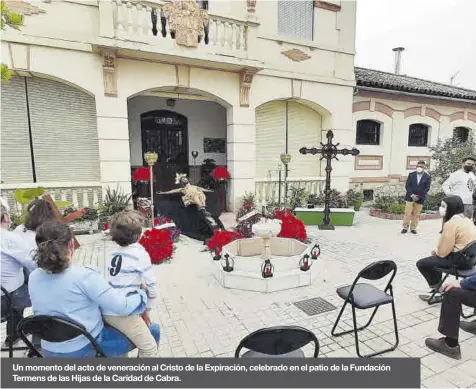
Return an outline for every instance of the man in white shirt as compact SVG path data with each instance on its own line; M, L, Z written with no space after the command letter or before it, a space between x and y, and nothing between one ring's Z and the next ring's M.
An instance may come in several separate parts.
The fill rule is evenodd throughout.
M476 177L473 171L476 163L476 159L472 157L467 157L463 159L463 164L462 169L452 173L446 181L442 184L445 195L455 195L460 197L463 202L465 211L464 212L465 216L471 219L473 218L473 193L476 188Z
M7 337L5 344L7 345L9 341L15 343L18 339L18 334L16 334L16 324L22 319L24 309L31 306L27 282L25 278L24 269L30 272L36 268L36 263L33 259L34 251L30 245L19 235L13 232L8 230L11 221L8 209L4 202L0 201L0 218L1 224L0 235L1 282L1 286L10 294L13 301L13 317L7 323ZM4 318L7 314L8 302L2 291L1 302L1 314ZM9 339L10 334L14 334L13 339Z

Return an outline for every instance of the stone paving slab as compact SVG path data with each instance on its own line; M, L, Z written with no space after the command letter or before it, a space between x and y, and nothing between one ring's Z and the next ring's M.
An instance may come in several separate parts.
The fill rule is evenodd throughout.
M422 362L422 387L476 387L476 337L461 331L462 361L456 361L434 353L423 345L427 336L440 336L437 331L440 305L429 306L418 298L418 293L426 290L425 282L416 269L415 261L429 254L436 246L441 226L441 220L422 221L418 235L400 235L401 222L373 218L364 210L356 214L354 227L337 227L335 231L320 231L314 227L308 228L308 234L320 244L322 254L315 264L312 286L266 294L222 288L213 275L213 265L210 254L204 251L204 244L185 238L180 240L171 263L154 266L159 281L160 295L152 317L162 325L160 357L232 357L240 340L249 333L262 327L278 325L298 325L313 330L320 342L320 357L356 357L355 342L353 335L332 338L330 332L343 302L335 293L336 288L352 283L358 272L371 262L384 259L396 261L398 268L394 289L400 341L398 349L379 357L420 357ZM372 352L390 345L394 340L391 307L380 308L372 325L360 335L363 353ZM103 241L99 235L78 237L82 246L75 254L74 260L81 264L92 264L104 269L104 257L113 249L113 243ZM293 305L294 302L321 296L339 309L316 316L309 316ZM353 328L350 308L342 317L342 329ZM370 311L357 311L358 322L363 324L370 315ZM311 357L313 350L309 344L303 351Z

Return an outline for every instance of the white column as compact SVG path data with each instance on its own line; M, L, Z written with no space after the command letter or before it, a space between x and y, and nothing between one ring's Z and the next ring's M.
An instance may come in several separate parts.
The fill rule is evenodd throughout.
M231 211L236 211L240 205L240 198L247 192L255 193L255 107L243 108L238 106L234 106L227 109L227 164L231 177L229 184L228 197L229 207Z
M101 175L101 181L103 189L109 188L121 188L124 193L131 193L131 174L129 136L128 122L127 99L117 97L97 96L96 100L99 148Z

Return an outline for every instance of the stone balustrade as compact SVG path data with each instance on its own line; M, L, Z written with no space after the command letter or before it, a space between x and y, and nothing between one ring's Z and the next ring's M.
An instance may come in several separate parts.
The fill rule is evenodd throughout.
M255 181L255 196L257 204L268 203L277 203L279 199L279 181L275 180L268 181ZM308 194L319 195L324 191L325 179L324 178L317 180L287 180L288 188L288 196L291 188L304 188ZM281 202L284 202L285 185L284 180L281 183Z
M174 31L169 28L171 24L163 11L164 3L151 3L123 0L111 0L113 3L113 14L114 34L115 38L125 40L158 45L162 41L168 40L171 41L175 39ZM242 52L247 50L247 31L248 27L247 22L209 14L209 20L208 25L204 26L204 35L198 44L199 47L217 48L220 51L227 50L225 51Z
M46 194L48 194L56 201L67 201L72 203L75 208L80 209L88 207L97 207L102 199L102 188L99 184L90 186L61 186L51 185L53 186L31 184L29 188L42 187L46 189ZM14 195L15 188L11 187L14 185L2 185L1 190L1 195L8 203L12 211L16 209L21 210L21 206L16 203Z

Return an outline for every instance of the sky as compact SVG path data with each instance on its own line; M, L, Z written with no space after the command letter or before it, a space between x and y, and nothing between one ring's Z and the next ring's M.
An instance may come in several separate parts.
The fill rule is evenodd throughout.
M357 0L357 29L356 46L357 54L355 60L355 65L394 73L394 47L402 46L406 50L402 53L401 74L449 84L452 76L459 72L454 78L453 84L465 88L476 90L476 0Z

